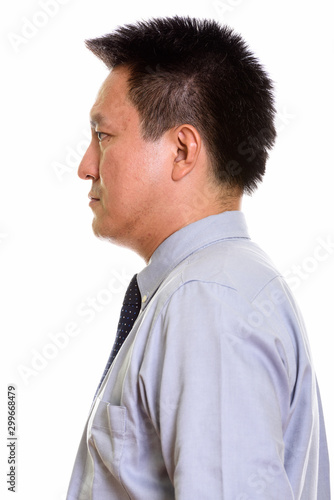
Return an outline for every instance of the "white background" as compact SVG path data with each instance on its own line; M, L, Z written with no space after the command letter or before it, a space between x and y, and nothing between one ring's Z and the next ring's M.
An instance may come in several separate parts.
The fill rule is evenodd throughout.
M1 94L1 189L0 204L1 314L1 371L0 471L1 498L13 498L6 488L7 457L6 440L6 387L11 382L17 386L18 418L18 466L17 499L64 500L75 456L92 398L112 345L123 295L130 277L144 267L144 262L131 252L97 240L91 230L92 216L87 197L90 185L76 178L76 168L87 141L89 109L108 70L84 46L84 39L108 33L118 25L143 18L178 14L214 18L233 27L242 34L276 82L279 136L268 165L265 181L252 198L245 198L243 206L252 238L268 252L280 270L288 276L305 318L323 400L330 452L334 450L333 361L333 300L334 244L318 254L319 239L334 241L333 214L333 76L333 34L330 1L288 0L243 0L210 1L170 0L160 3L147 0L122 2L62 0L52 16L44 14L39 0L19 1L2 3ZM75 336L71 335L69 323L76 323ZM98 311L88 304L96 298ZM28 28L28 20L38 26ZM55 338L64 344L56 347Z

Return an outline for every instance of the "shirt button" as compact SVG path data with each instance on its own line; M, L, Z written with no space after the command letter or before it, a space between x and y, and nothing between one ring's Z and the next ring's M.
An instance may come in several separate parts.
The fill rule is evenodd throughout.
M147 299L147 295L144 295L142 299L142 303L145 303Z

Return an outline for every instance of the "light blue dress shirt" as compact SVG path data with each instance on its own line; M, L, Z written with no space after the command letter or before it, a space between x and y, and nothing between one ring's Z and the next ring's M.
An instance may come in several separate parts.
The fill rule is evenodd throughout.
M235 211L208 217L185 227L171 235L155 251L148 265L137 276L143 304L139 316L110 369L92 406L72 474L67 500L330 500L328 455L322 409L303 320L287 285L264 252L250 240L243 214Z

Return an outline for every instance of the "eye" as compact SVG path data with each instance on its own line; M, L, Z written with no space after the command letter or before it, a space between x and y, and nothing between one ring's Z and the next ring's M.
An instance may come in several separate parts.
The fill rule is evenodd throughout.
M97 132L99 131L96 132L99 142L101 142L107 137L109 137L107 136L109 135L102 132Z

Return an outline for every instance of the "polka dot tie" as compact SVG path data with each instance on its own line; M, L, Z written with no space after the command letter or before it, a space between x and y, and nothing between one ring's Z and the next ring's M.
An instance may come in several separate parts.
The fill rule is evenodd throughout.
M137 281L137 275L134 275L128 287L124 298L119 320L115 342L100 382L97 393L109 369L122 345L130 332L139 313L141 304L141 296Z
M137 281L137 275L134 275L129 285L125 295L120 315L116 337L116 338L110 360L110 366L112 363L123 343L131 330L140 310L141 301L141 297Z

